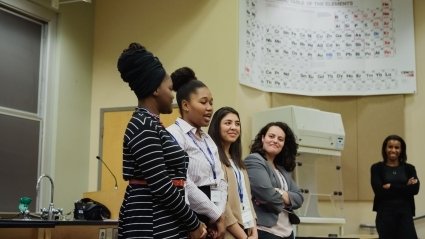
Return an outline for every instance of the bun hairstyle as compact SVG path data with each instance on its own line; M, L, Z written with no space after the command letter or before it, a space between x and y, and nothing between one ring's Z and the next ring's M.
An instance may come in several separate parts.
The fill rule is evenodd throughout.
M183 67L174 71L170 76L172 80L173 84L173 90L176 91L176 98L178 106L182 115L182 100L190 101L190 94L195 93L198 88L202 88L206 86L202 81L198 80L194 72L191 68L187 67Z
M127 82L136 95L138 99L143 99L151 95L160 85L165 77L166 72L158 58L156 57L143 46L139 43L131 43L127 49L124 49L118 60L117 65L118 71L119 71L124 82Z
M147 49L139 43L133 42L134 43L130 43L128 48L123 50L123 53L134 51L140 50L142 51Z
M191 68L187 67L183 67L178 69L171 74L172 82L173 80L173 90L177 92L181 87L182 86L192 80L197 80L197 78L195 75L195 73Z

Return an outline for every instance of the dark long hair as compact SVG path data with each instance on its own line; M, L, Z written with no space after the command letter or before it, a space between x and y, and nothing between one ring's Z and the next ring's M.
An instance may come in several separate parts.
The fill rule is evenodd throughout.
M227 166L227 167L231 166L230 161L223 149L221 136L220 131L220 127L222 119L228 114L231 113L235 114L240 119L238 112L234 109L230 107L222 107L215 112L210 123L208 133L214 141L218 148L219 155L221 162ZM229 150L230 155L232 159L239 168L245 168L245 165L243 164L242 157L241 136L242 132L240 130L240 134L236 141L231 144Z
M403 138L397 135L388 135L383 142L381 152L384 163L386 163L388 159L387 158L386 148L388 143L390 140L394 140L399 141L401 146L401 150L399 158L399 162L401 163L405 163L407 160L406 144Z
M291 172L295 169L296 165L295 160L296 162L296 157L298 148L298 144L296 143L296 139L294 134L290 127L284 122L271 122L264 126L258 133L252 143L250 153L258 153L265 158L265 152L263 146L262 137L265 136L270 127L275 126L279 127L284 131L285 135L285 142L282 150L275 158L274 162L275 166L282 166L286 171Z

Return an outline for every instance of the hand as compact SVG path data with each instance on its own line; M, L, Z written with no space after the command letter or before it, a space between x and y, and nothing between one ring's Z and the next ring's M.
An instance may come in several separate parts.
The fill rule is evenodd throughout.
M250 230L249 229L246 233L244 230L244 228L238 223L236 222L232 224L228 226L227 225L226 232L228 232L234 237L232 238L243 239L247 239L250 234Z
M418 181L418 179L416 179L413 177L412 177L408 180L407 185L412 185L417 183Z
M290 206L291 203L290 200L288 192L283 190L279 188L275 188L276 191L281 194L283 200L285 205Z
M224 238L225 230L226 230L224 222L224 215L221 215L218 220L210 225L208 230L208 234L211 238L216 239L222 239Z
M248 235L248 239L258 239L258 235L257 228L258 227L254 226L251 231L249 237Z
M190 232L190 238L193 239L202 239L206 237L207 233L206 227L205 224L201 223L198 228L193 231Z
M385 189L389 189L391 185L390 183L386 183L388 184L384 184L383 187Z
M219 219L217 223L216 222L217 228L217 237L215 238L220 239L224 239L224 237L226 229L224 219L224 215L222 215Z

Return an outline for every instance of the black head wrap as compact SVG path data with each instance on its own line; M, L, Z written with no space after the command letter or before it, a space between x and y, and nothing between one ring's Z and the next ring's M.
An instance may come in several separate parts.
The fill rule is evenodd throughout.
M128 83L130 87L135 93L138 99L143 99L152 94L160 85L165 76L166 72L158 58L156 57L144 47L137 43L131 43L128 49L125 49L118 60L117 66L123 80Z

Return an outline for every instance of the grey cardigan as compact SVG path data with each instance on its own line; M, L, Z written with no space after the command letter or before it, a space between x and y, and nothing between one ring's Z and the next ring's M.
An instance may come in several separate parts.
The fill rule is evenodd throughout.
M281 186L277 175L264 157L257 153L252 153L244 161L245 165L246 165L251 187L253 204L257 217L257 224L268 227L276 225L279 214L285 206L281 194L274 189L282 187ZM291 203L290 209L296 209L301 207L304 199L300 190L292 178L290 173L283 168L278 166L277 168L283 175L288 185L288 192Z

